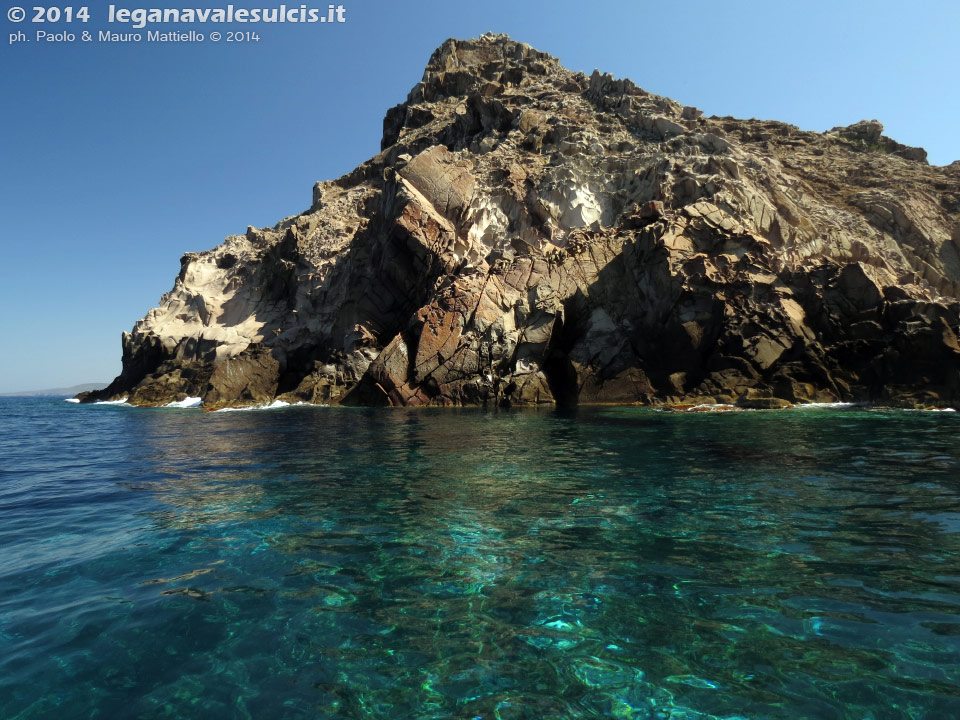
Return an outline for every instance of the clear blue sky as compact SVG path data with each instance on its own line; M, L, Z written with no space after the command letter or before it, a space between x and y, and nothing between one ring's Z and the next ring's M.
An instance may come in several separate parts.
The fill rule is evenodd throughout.
M314 181L339 176L378 151L384 111L405 98L433 50L447 37L473 37L487 31L504 32L556 56L570 69L607 71L712 114L777 119L817 132L870 117L881 120L894 140L927 148L932 163L947 164L960 158L960 4L951 2L646 2L487 0L478 3L344 0L347 22L341 25L185 26L181 30L251 29L260 33L261 42L244 45L48 43L8 44L8 34L23 29L30 37L41 26L8 21L6 0L0 20L0 243L0 392L110 380L120 370L120 336L172 286L182 252L208 249L250 225L265 226L308 207ZM216 0L113 0L120 7L227 7ZM70 27L74 33L105 28L106 4L91 0L91 22ZM236 7L278 7L281 2L233 0ZM46 30L67 30L63 22Z

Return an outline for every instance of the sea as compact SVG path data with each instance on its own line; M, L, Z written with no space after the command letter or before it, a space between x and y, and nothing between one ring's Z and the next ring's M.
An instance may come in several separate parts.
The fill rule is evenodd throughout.
M634 407L522 410L357 408L292 406L223 413L184 407L146 409L115 404L81 405L50 398L0 398L0 718L22 720L38 718L380 718L549 719L553 718L951 720L960 714L960 413L817 406L776 411L676 412Z

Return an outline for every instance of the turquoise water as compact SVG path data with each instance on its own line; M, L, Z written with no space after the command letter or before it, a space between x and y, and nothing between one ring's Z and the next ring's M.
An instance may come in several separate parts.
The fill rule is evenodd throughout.
M58 399L1 399L0 412L0 718L588 718L952 718L960 716L960 423L959 414L825 409L686 415L631 408L525 412L308 408L226 413L70 405Z

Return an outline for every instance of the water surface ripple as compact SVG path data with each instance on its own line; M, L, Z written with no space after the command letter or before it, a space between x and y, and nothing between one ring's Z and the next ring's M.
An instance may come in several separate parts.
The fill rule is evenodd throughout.
M685 415L629 407L529 412L307 408L229 413L67 405L63 400L6 398L0 409L0 718L573 718L940 719L960 715L960 418L958 414L828 409Z

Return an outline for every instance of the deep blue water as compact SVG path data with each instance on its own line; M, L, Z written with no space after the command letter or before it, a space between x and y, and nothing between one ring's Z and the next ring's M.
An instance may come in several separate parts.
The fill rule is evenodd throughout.
M960 419L959 414L825 409L686 415L631 408L509 412L308 408L228 413L66 404L61 399L0 398L0 718L566 718L915 718L960 718Z

